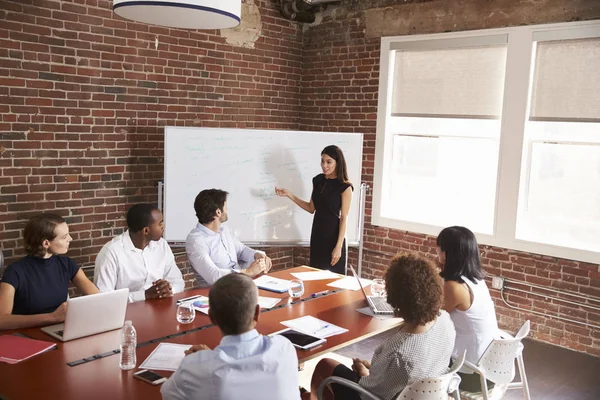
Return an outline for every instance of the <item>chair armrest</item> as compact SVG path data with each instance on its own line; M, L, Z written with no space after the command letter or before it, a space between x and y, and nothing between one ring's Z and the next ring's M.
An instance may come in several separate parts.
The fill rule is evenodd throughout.
M356 383L346 379L339 377L334 376L330 376L324 380L319 387L317 394L319 399L323 399L323 392L326 386L332 383L339 384L351 388L366 397L373 400L382 400L381 398L373 394Z
M449 394L455 392L458 388L461 382L461 378L459 375L455 374L451 377L447 391Z
M482 374L483 374L482 370L477 366L466 360L465 359L463 366L468 368L481 375Z

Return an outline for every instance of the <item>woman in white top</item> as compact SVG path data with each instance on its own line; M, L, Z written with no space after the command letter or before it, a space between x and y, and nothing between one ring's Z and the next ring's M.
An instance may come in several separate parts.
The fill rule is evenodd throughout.
M474 235L469 229L458 226L444 228L437 237L437 256L442 269L440 274L444 279L444 308L449 314L454 323L456 331L456 338L453 354L458 355L467 350L466 359L472 363L476 364L497 333L498 329L494 304L484 280L485 275L481 267L478 244ZM460 388L472 392L482 391L479 376L465 366L460 373L462 379ZM488 382L488 388L493 387L493 383Z

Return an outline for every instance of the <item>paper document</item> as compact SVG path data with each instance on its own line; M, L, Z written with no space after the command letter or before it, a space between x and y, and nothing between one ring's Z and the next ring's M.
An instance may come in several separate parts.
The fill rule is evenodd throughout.
M377 314L373 313L373 312L369 306L366 307L357 309L355 310L361 313L375 318L381 320L385 320L395 318L393 314Z
M207 315L208 313L209 305L209 301L208 297L204 296L200 296L194 299L194 300L181 303L178 305L185 304L192 304L195 310L203 313Z
M185 351L189 349L192 345L186 345L161 342L139 367L142 369L176 371L185 356Z
M342 276L327 270L322 271L306 272L290 273L295 277L304 281L316 280L333 279L338 279Z
M258 299L258 303L262 309L263 308L269 309L273 307L283 299L279 298L276 298L259 296Z
M261 289L272 291L279 293L287 292L289 288L290 282L287 280L277 278L266 275L263 275L258 278L254 279L255 284Z
M209 302L208 297L200 296L192 301L181 303L182 304L187 304L191 303L195 310L203 313L208 315L209 306ZM265 308L269 309L273 307L283 299L277 298L258 296L258 303L261 308Z
M284 325L297 330L317 337L324 338L347 332L349 330L311 316L305 316L296 319L280 322Z
M333 282L327 284L327 286L334 287L342 289L354 290L355 291L360 289L359 283L355 277L351 276L348 276ZM372 283L372 280L366 279L361 279L362 284L365 288Z

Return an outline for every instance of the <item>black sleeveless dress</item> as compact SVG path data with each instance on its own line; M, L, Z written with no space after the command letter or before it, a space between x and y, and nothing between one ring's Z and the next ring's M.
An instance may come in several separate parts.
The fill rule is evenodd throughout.
M310 243L310 266L325 270L330 270L334 272L344 274L346 266L347 258L346 240L343 241L341 256L338 262L333 266L331 266L331 255L337 243L339 232L340 215L342 202L341 194L352 184L348 183L343 183L336 179L326 179L324 174L320 174L313 178L313 183L312 200L315 207L315 212L313 220Z

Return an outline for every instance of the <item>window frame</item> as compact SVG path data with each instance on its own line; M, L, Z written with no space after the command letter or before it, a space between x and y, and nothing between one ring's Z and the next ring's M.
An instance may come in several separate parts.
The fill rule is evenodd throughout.
M480 244L544 255L594 263L600 263L600 252L590 251L517 239L516 234L521 168L527 118L529 111L529 98L532 85L535 41L578 39L600 37L600 20L592 21L561 23L435 34L387 37L381 37L379 84L375 150L375 165L373 178L372 225L436 236L444 227L387 218L381 215L382 193L383 183L389 172L384 169L384 160L391 160L393 134L386 134L392 99L392 76L394 69L394 59L393 52L403 46L407 48L451 48L472 44L488 44L490 40L495 41L504 34L507 38L507 47L504 92L501 121L498 173L497 177L493 235L475 233Z

